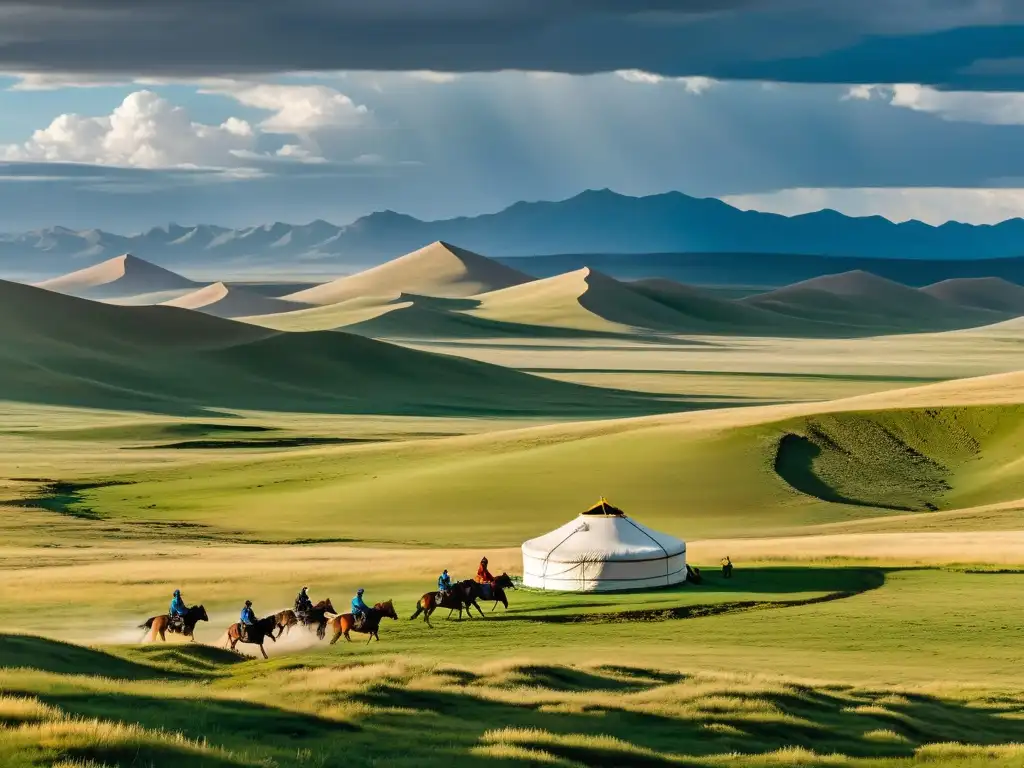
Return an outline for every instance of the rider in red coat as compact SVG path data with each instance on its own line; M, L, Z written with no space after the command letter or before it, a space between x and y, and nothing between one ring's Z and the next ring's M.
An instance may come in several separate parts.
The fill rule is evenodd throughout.
M481 561L475 579L478 583L485 584L493 583L495 580L493 576L488 569L488 561L485 556Z

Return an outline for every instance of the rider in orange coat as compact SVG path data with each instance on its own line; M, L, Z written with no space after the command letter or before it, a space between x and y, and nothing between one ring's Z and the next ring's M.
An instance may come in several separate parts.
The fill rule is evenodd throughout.
M476 582L483 584L489 584L494 582L495 580L493 576L488 569L488 561L485 556L481 561L475 578Z

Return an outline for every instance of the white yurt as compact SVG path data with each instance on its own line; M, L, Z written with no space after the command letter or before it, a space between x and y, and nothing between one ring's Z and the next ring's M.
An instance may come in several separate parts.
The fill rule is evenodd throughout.
M639 589L669 586L686 580L686 544L677 538L651 529L631 519L621 510L610 505L603 497L598 504L556 530L525 542L522 546L524 586L552 590L588 592Z

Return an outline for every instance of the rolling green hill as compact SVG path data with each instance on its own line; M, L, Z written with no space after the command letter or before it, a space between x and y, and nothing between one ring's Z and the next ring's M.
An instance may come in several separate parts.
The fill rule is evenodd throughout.
M185 520L234 531L240 523L235 511L246 508L245 524L264 539L292 536L275 514L281 505L302 510L303 520L322 535L369 541L457 544L467 522L486 508L488 524L476 527L475 541L492 546L513 546L570 518L603 493L646 524L684 538L771 535L817 525L893 516L906 511L948 510L1024 498L1024 476L1014 470L1024 443L1024 417L1019 390L1011 404L974 404L970 390L960 390L959 403L946 403L948 384L829 403L740 409L566 425L403 443L316 449L279 457L230 461L209 469L192 466L133 475L131 487L87 491L84 502L133 519L154 503L160 520ZM336 508L339 497L346 498L345 510ZM392 482L375 481L384 473Z
M962 278L945 280L922 288L922 291L942 300L963 306L1010 313L1016 316L1024 313L1024 286L996 277Z
M643 397L551 381L488 364L416 351L343 333L284 334L191 311L167 307L125 307L100 304L5 281L0 284L0 359L5 369L0 381L0 398L19 401L136 410L191 412L203 408L420 414L618 414L666 409L667 405Z
M937 331L984 325L1007 319L1012 314L956 304L917 289L858 270L845 273L825 276L794 284L769 292L740 299L743 305L809 321L834 325L840 334L855 332L891 333Z

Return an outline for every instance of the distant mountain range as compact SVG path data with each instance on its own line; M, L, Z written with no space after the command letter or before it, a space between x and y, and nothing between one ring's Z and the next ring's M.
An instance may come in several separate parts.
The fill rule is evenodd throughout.
M0 272L10 275L49 276L88 266L128 252L175 270L239 271L256 268L295 273L299 271L347 271L373 266L437 240L446 241L494 257L530 257L555 254L602 254L719 253L813 255L912 260L978 260L1024 255L1024 219L1012 219L996 225L945 224L937 227L914 221L897 224L881 217L852 218L831 210L791 217L738 209L714 198L694 198L678 192L635 198L603 190L587 191L561 202L519 202L495 214L428 221L389 211L373 213L343 227L320 220L304 225L277 223L243 229L230 229L213 225L186 227L174 224L133 235L119 235L97 230L75 231L62 227L0 236Z

